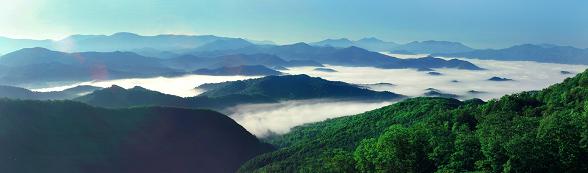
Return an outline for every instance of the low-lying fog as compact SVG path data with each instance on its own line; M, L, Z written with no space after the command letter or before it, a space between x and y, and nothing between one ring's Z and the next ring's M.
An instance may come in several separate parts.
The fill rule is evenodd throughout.
M331 66L326 67L335 70L339 72L328 72L314 71L312 67L291 68L283 72L291 74L307 74L311 76L321 77L328 80L344 81L349 83L360 84L390 83L395 85L370 85L370 89L382 91L389 91L409 96L421 96L427 88L434 88L446 93L456 94L462 96L460 99L479 98L486 100L494 98L498 98L504 95L524 91L541 89L553 84L563 81L565 78L574 76L577 73L582 72L588 67L584 65L571 65L517 61L474 60L468 59L466 60L488 70L480 70L434 69L442 75L431 75L424 71L418 71L414 69L381 69L369 67L353 67ZM486 80L494 76L502 77L513 79L513 81L492 81ZM482 93L472 94L467 92L471 90L478 91ZM568 71L575 74L561 74L561 71Z
M279 134L287 133L292 127L306 123L322 121L330 118L334 118L348 115L352 115L375 109L392 104L392 102L358 102L346 101L324 100L300 100L296 101L287 101L279 103L265 104L259 104L241 105L229 109L230 115L233 119L249 131L259 137L265 136L271 132Z
M500 97L504 95L522 91L542 89L552 84L560 82L567 78L585 70L588 66L582 65L571 65L516 61L503 61L464 59L488 70L479 71L448 69L434 69L439 75L430 75L425 72L412 69L381 69L369 67L354 67L326 66L338 72L329 72L315 71L313 67L298 67L283 71L290 74L305 74L330 80L342 81L357 84L389 83L394 85L383 84L379 85L368 85L372 90L389 91L409 96L421 96L427 88L435 88L445 93L460 95L460 99L479 98L486 100ZM374 109L390 104L390 102L373 103L325 100L305 100L303 101L289 101L273 104L239 105L228 110L230 116L255 135L262 137L270 131L280 134L285 133L292 127L306 123L321 121L325 119L355 114ZM241 80L256 77L234 76L218 76L186 75L188 76L168 78L164 77L137 79L128 79L94 82L83 82L76 85L89 85L107 87L115 84L125 88L139 86L165 93L185 97L194 96L202 92L193 88L204 83L213 83L227 81ZM52 91L66 89L75 85L36 89L36 91ZM494 76L513 79L513 81L492 81L486 80ZM408 55L401 58L423 57L421 55ZM568 71L575 74L561 74L561 71ZM467 91L474 90L480 92L473 94Z
M114 80L96 81L83 82L71 85L53 87L49 88L31 89L34 91L44 92L51 91L59 91L80 85L91 85L105 88L114 85L129 89L135 86L140 86L150 90L158 91L159 92L184 97L193 97L205 91L194 88L205 83L216 83L228 81L233 81L254 78L258 78L259 76L255 77L249 76L218 76L196 75L184 75L186 76L174 77L165 77L143 78L121 79Z

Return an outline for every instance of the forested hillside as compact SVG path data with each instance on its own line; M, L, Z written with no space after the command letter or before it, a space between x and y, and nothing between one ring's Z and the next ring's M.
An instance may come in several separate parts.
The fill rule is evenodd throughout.
M480 100L470 100L462 102L454 99L438 98L415 98L358 115L333 119L297 127L284 136L267 139L282 149L259 156L251 160L241 167L240 172L425 172L465 172L470 171L495 172L588 172L588 83L588 71L587 71L541 91L532 91L509 95L485 103Z
M129 172L154 173L235 172L241 164L258 154L272 150L272 146L262 143L229 117L213 111L155 107L132 108L115 110L92 107L84 104L68 101L21 101L0 99L0 172L13 173L82 173L125 173Z

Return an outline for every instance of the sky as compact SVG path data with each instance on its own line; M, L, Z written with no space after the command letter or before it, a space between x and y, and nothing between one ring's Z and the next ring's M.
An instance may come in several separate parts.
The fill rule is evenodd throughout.
M523 43L549 43L588 48L588 1L584 0L397 0L222 0L196 0L188 2L184 0L11 0L0 0L0 36L15 38L50 39L60 39L72 34L110 34L123 31L146 35L175 34L214 35L273 41L282 44L298 42L311 42L329 38L343 38L358 39L364 37L376 37L384 40L404 43L412 41L433 40L458 41L476 48L501 48Z

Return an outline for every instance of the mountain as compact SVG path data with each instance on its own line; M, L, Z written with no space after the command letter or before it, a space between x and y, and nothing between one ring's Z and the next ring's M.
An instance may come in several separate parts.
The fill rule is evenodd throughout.
M78 58L66 53L51 50L44 48L38 47L33 48L28 48L22 49L3 55L0 59L0 64L4 66L23 66L37 64L53 63L68 64L73 64L77 63L81 60L81 56L79 61Z
M150 48L165 51L171 51L196 48L215 41L222 40L227 40L238 39L234 38L221 37L210 35L193 36L191 35L166 35L144 36L132 33L124 32L120 32L110 35L73 35L61 40L55 42L55 49L57 50L69 52L92 51L106 52L115 51L127 51L135 49Z
M42 92L37 92L29 90L24 88L9 86L0 86L0 98L20 99L31 100L63 100L72 99L92 92L102 88L91 86L86 86L82 85L60 91Z
M513 79L512 79L501 77L494 76L486 80L491 81L513 81Z
M326 46L344 48L354 46L356 46L354 42L348 39L344 38L339 38L341 39L329 39L323 40L318 42L310 43L310 45L322 46Z
M266 140L281 149L258 156L244 164L238 172L301 172L308 170L315 172L378 172L384 170L391 172L583 172L588 171L588 122L587 107L588 101L588 70L582 73L540 91L532 91L503 96L502 98L485 102L478 99L463 101L447 98L412 98L382 108L351 116L336 118L293 128L290 132L282 136L275 136Z
M216 57L203 57L191 55L186 55L170 59L164 60L164 64L168 65L170 67L191 71L203 68L219 68L233 66L240 66L261 65L269 67L278 66L290 67L303 66L322 66L321 64L311 60L293 60L287 61L277 56L268 54L234 54L230 55L224 55Z
M524 44L502 49L492 49L469 51L470 52L453 53L435 54L436 56L453 57L463 57L481 59L487 59L509 61L530 61L551 63L572 64L581 64L588 65L588 49L582 49L569 46L545 45Z
M92 93L73 99L75 101L77 101L91 105L109 108L121 108L137 106L158 106L179 107L183 107L187 108L196 106L190 106L188 102L184 98L172 95L160 93L158 92L149 90L138 86L127 90L119 86L114 85L110 87L100 90L95 91Z
M373 51L381 52L383 51L387 51L395 47L399 46L399 44L392 42L385 41L372 37L367 37L369 38L364 38L355 41L356 46Z
M274 100L287 100L310 99L323 98L346 99L396 99L403 96L389 92L378 92L360 88L355 85L342 82L325 80L321 78L306 76L308 75L290 75L286 76L269 76L261 78L211 84L206 84L199 87L208 89L199 96L205 96L213 98L221 97L225 97L233 95L244 95L268 98Z
M236 38L222 37L210 35L174 35L166 34L150 36L145 36L127 32L120 32L109 35L72 35L60 40L41 40L19 39L15 39L0 37L0 54L1 54L25 48L40 47L66 52L79 52L96 51L101 52L124 51L131 51L145 49L151 49L163 52L176 51L199 48L201 50L208 48L211 50L224 49L223 46L230 48L236 48L246 42L250 44L250 42L240 38ZM261 42L260 45L264 45L268 42Z
M388 42L372 37L368 37L370 38L364 38L354 41L345 38L337 39L329 39L323 40L318 42L310 43L310 45L319 46L328 46L332 47L345 48L353 46L358 47L372 51L380 52L381 51L387 51L394 48L398 46L398 44L393 42Z
M400 52L404 51L412 53L423 54L427 54L450 53L457 53L473 51L474 49L470 47L466 46L461 43L457 42L439 41L430 40L428 41L416 41L401 45L387 51L396 52Z
M461 97L458 95L454 94L446 93L434 88L427 88L425 93L423 95L427 97L436 97L451 98L458 99Z
M339 72L335 70L334 69L326 68L315 68L314 71L327 72Z
M413 68L419 71L428 71L433 70L429 68L452 68L468 70L485 70L467 61L455 59L446 60L429 56L428 57L403 59L394 63L387 64L378 66L380 68L390 69Z
M201 69L191 72L194 74L206 75L223 76L232 76L236 75L247 76L265 76L276 75L280 75L284 74L280 72L266 67L262 65L250 65L246 66L223 67L214 69Z
M169 68L163 65L158 59L141 56L130 52L90 52L68 53L54 51L43 48L26 48L13 52L9 53L0 57L0 65L6 68L4 71L0 70L0 83L11 85L41 85L48 82L67 82L76 81L99 80L133 77L148 77L153 76L176 75L182 72Z
M51 47L52 41L50 40L43 40L23 39L15 39L3 37L0 37L0 54L3 54L18 50L23 48L40 47L44 47L48 48Z
M204 84L198 87L207 91L197 96L185 98L161 93L140 87L136 87L129 89L125 89L118 86L114 86L107 88L73 99L90 105L109 108L121 108L139 106L162 106L192 108L201 108L212 109L222 111L226 108L241 104L266 103L275 103L279 101L307 99L335 99L358 100L390 100L403 98L403 96L389 92L378 92L362 88L355 85L339 82L326 80L319 78L310 77L306 75L290 75L288 76L268 76L260 78L238 81L226 82L211 84Z
M146 107L119 109L108 109L98 108L71 101L21 101L0 99L0 152L3 156L0 160L0 172L94 172L98 173L109 172L115 173L132 172L154 173L167 172L181 173L196 172L235 172L240 165L252 157L272 150L271 146L263 143L230 118L214 111L156 107Z

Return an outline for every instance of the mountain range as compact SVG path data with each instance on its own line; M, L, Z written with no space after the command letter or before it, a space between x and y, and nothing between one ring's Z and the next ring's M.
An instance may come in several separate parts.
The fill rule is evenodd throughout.
M561 46L546 44L524 44L502 49L494 49L476 50L467 52L453 53L441 53L433 54L434 56L457 57L461 57L481 59L487 59L509 61L530 61L551 63L572 64L581 64L588 65L588 49L582 49L569 46Z
M156 58L145 57L131 52L90 52L68 53L53 51L43 48L27 48L21 50L9 53L0 57L0 64L3 68L0 71L0 83L11 85L52 82L63 82L97 80L115 79L119 78L138 77L161 76L182 74L182 72L165 66Z
M210 35L200 35L196 36L190 35L176 35L166 34L151 36L144 36L133 33L124 32L121 32L110 35L72 35L60 40L40 40L20 39L0 38L0 45L7 45L0 52L6 53L12 51L24 48L39 47L65 52L76 52L97 51L102 52L123 51L127 51L145 49L153 49L163 51L175 51L189 49L194 49L202 46L203 48L224 49L223 46L229 46L229 48L238 47L239 44L233 44L237 42L244 44L253 44L248 41L238 38L221 37Z
M43 48L26 48L0 56L0 83L16 86L43 86L55 83L115 79L137 77L172 76L186 74L195 70L205 68L209 69L240 66L263 65L267 67L273 67L280 66L284 67L307 66L321 67L325 64L348 66L352 66L388 68L452 68L472 70L481 70L477 66L466 61L460 60L447 60L429 57L412 59L400 59L356 47L339 48L311 46L304 43L280 46L266 45L256 45L233 49L219 50L202 52L198 51L172 58L162 59L142 56L133 52L80 52L70 53L55 51Z
M125 32L120 32L110 35L72 35L60 40L47 40L15 39L0 37L0 54L4 54L24 48L40 47L65 52L79 52L96 51L100 52L129 51L145 56L167 59L187 54L202 55L218 55L264 53L280 56L285 59L296 57L300 59L313 59L298 53L309 53L307 49L303 52L299 49L292 51L280 50L276 47L292 48L292 46L282 45L276 45L270 42L208 35L175 35L167 34L151 36L146 36ZM525 44L503 49L474 49L458 42L427 40L429 41L416 41L403 44L381 40L373 37L369 37L353 41L345 38L335 39L328 39L308 44L325 48L320 52L330 49L353 47L358 47L372 51L405 54L433 54L433 56L466 57L473 58L503 60L516 60L573 64L588 64L585 58L587 50L568 46L562 46L547 44ZM315 51L312 57L322 56Z
M428 58L417 60L418 61L427 63L422 65L418 64L413 64L413 59L401 59L366 50L355 46L343 48L312 46L305 43L296 43L296 44L276 46L253 46L237 49L221 51L191 52L192 55L203 57L211 57L227 55L242 54L268 54L277 56L285 60L307 60L315 61L322 64L349 66L366 66L392 68L435 68L442 67L453 68L456 64L452 64L459 60L449 61L441 59L434 59ZM471 69L476 71L480 67L475 67ZM427 62L430 60L434 60L434 62ZM433 66L429 66L432 64L436 64ZM476 66L472 64L468 66Z
M400 44L393 42L382 41L382 40L372 37L353 41L345 38L335 39L327 39L317 42L310 43L310 45L330 47L343 48L355 46L372 51L381 52L388 52L406 54L421 54L444 53L453 53L468 52L474 50L474 49L463 44L458 42L440 41L428 40L430 41L416 41L404 44Z

